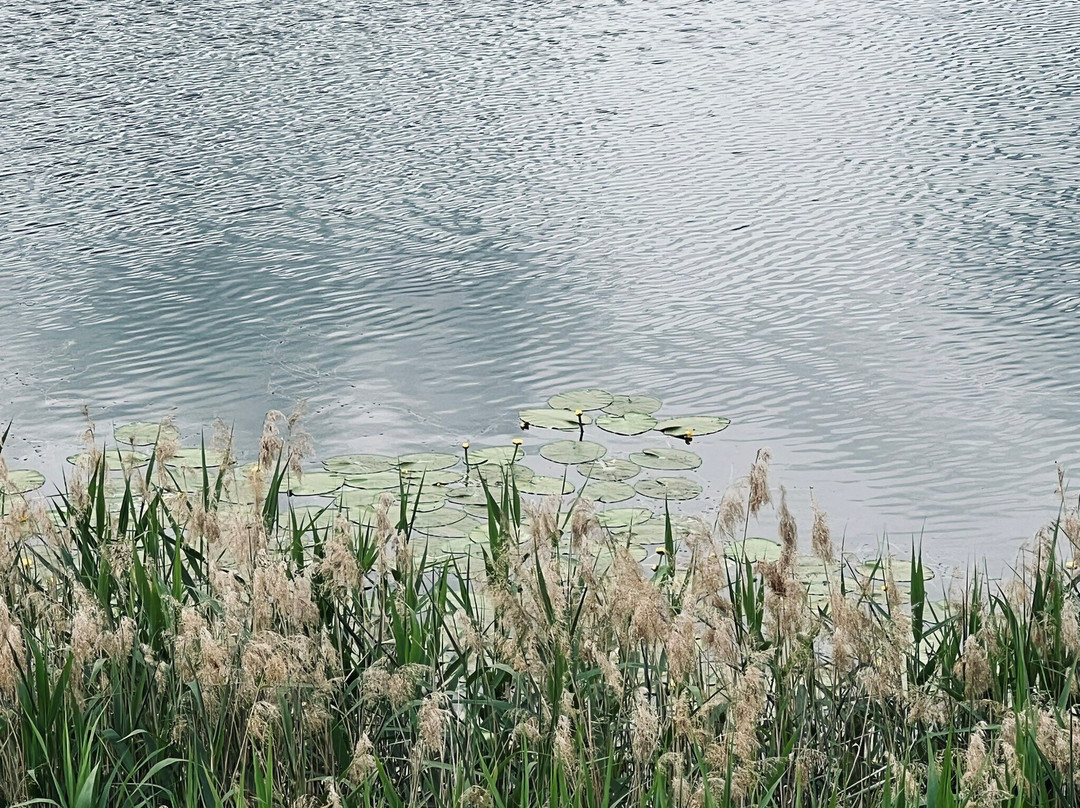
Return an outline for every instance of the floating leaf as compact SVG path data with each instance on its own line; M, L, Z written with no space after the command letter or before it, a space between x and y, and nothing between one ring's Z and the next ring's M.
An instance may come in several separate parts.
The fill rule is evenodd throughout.
M621 416L629 413L652 414L661 409L662 403L659 398L645 395L615 395L611 403L603 408L604 412L614 415Z
M608 450L602 445L595 442L563 440L546 444L540 448L539 453L544 458L556 463L570 465L594 461L604 456Z
M430 472L449 468L457 464L458 458L452 454L426 452L402 455L398 459L398 467L403 470L418 472Z
M0 479L0 492L6 495L20 495L40 489L46 482L45 477L38 471L27 469L12 469L7 471L6 479Z
M430 492L426 490L418 495L406 492L406 513L411 515L412 511L424 512L437 510L445 506L447 502L445 495L438 489L434 489ZM396 496L391 507L391 513L399 513L401 499Z
M179 432L173 424L154 422L135 422L117 427L114 431L114 437L118 442L130 445L141 446L155 445L160 440L175 440L179 438Z
M327 471L345 475L363 475L376 473L392 469L395 464L394 458L376 454L352 454L332 457L324 461L323 466Z
M374 489L363 489L345 488L337 493L336 499L339 505L344 508L374 508L383 492L382 490Z
M401 482L401 477L398 471L385 471L375 473L345 477L345 485L353 488L370 489L395 489L399 487Z
M490 464L481 465L475 468L475 473L489 485L497 487L503 485L509 477L519 484L525 480L530 479L535 473L531 468L519 463L505 466Z
M605 457L595 461L579 464L577 467L578 473L592 480L601 481L621 481L629 479L637 475L640 471L640 466L628 460Z
M587 425L592 421L588 415L582 415L580 425L578 417L574 411L570 409L542 408L520 410L519 417L522 422L534 427L564 430L577 430L582 424Z
M601 409L612 404L614 397L606 391L598 389L582 389L561 393L551 397L548 401L549 406L555 409L563 409L574 411L579 409L584 411Z
M486 498L483 489L477 485L459 487L446 489L445 494L448 499L455 504L464 505L486 506ZM492 492L495 497L497 492Z
M657 420L648 414L630 412L625 415L601 415L596 420L596 425L603 430L615 434L630 436L642 434L651 430L657 425Z
M778 543L769 539L758 537L750 537L742 541L733 542L725 546L724 551L727 556L740 561L774 561L780 558L781 548Z
M596 516L597 520L602 526L612 529L626 528L632 525L640 525L653 517L653 512L646 508L619 508L598 512Z
M410 512L409 516L414 527L420 529L430 529L450 525L465 519L466 513L462 510L446 507L437 510L421 512L417 512L414 519Z
M657 470L673 471L678 470L690 470L698 468L702 461L699 455L687 450L656 447L633 453L629 456L631 461L642 467Z
M529 494L547 496L570 494L574 491L574 486L561 478L549 476L536 475L518 484L519 491Z
M183 448L177 450L168 458L164 461L165 465L176 468L201 469L204 467L203 448ZM219 451L207 448L205 452L205 468L218 467L224 460L224 453Z
M461 471L453 469L447 469L427 471L417 471L402 469L402 476L408 487L416 488L423 484L424 491L434 487L441 487L453 484L461 481L464 475Z
M702 493L702 486L695 481L681 477L661 477L639 481L634 488L639 494L651 498L673 500L685 500L694 499Z
M730 425L730 419L721 417L703 416L683 416L659 422L656 426L656 430L673 437L686 437L690 430L696 436L707 435L721 431Z
M289 512L289 518L295 519L297 526L302 530L308 530L313 526L319 530L324 530L332 527L336 519L336 513L334 509L323 506L312 505L291 508Z
M135 450L115 448L105 452L103 456L106 464L107 469L115 467L118 462L121 467L128 468L145 465L149 460L149 455ZM81 452L67 457L67 462L75 466L87 469L91 468L92 456L87 452Z
M413 528L415 533L426 537L458 542L468 539L469 532L472 528L471 523L476 520L464 519L456 523L426 527L414 524Z
M597 481L585 483L581 490L581 497L603 503L613 503L627 500L635 496L635 489L627 483L614 481Z
M344 479L341 475L324 471L309 471L298 477L290 476L285 483L288 492L294 496L315 496L331 494L341 488L344 484Z
M469 452L468 458L469 465L480 465L486 463L501 465L507 465L521 461L526 455L524 448L518 445L511 445L507 446L500 446L488 447Z

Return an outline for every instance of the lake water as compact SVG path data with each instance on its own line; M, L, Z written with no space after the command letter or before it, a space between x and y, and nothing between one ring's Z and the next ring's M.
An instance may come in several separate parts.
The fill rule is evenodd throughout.
M927 553L949 563L984 555L1003 561L1054 510L1055 462L1080 461L1080 6L1074 0L742 1L455 2L11 0L0 5L0 415L15 420L9 461L59 472L76 441L84 401L101 426L172 411L189 432L219 415L235 423L241 443L253 443L263 412L306 398L319 452L452 447L462 440L498 442L515 430L515 410L574 385L663 395L669 410L725 414L734 420L729 431L696 442L715 492L766 444L803 515L810 485L852 544L924 531Z

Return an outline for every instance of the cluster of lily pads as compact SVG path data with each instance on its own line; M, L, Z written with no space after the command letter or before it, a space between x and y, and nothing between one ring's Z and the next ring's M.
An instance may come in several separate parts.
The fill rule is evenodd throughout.
M675 439L685 444L728 428L730 419L714 415L661 416L662 400L651 395L623 395L592 388L562 392L548 399L546 406L523 409L517 414L522 431L548 430L575 433L573 437L528 445L520 437L502 445L476 446L463 442L458 453L420 452L398 455L362 453L329 457L318 467L284 475L285 509L293 527L324 529L341 516L364 528L374 526L381 500L389 497L394 514L405 504L414 551L435 558L470 554L478 559L489 538L487 496L498 498L508 485L525 498L564 498L560 509L569 513L582 499L590 502L601 525L638 560L656 562L662 554L668 524L676 540L684 539L694 528L709 529L698 514L680 513L678 508L702 495L703 485L689 474L702 466L702 456L684 446L672 446L662 438ZM167 492L197 492L220 477L220 508L251 506L257 499L250 480L254 463L220 470L227 457L222 451L203 446L175 448L160 455L164 469L151 483ZM105 499L116 510L128 489L130 470L147 465L155 447L165 442L177 447L181 433L169 422L134 422L114 429L115 444L103 456L111 474L105 478ZM45 476L33 469L10 469L0 481L0 514L13 498L21 498L45 486ZM781 547L775 539L751 536L730 544L726 552L736 562L772 561L779 557ZM800 558L800 575L813 598L827 598L829 577L836 574L813 557ZM597 433L642 438L642 443L619 457L609 452ZM872 589L877 576L883 593L886 571L879 561L858 569ZM563 472L540 473L529 464L537 457ZM74 467L91 463L91 456L84 452L67 458ZM888 570L902 586L906 564Z

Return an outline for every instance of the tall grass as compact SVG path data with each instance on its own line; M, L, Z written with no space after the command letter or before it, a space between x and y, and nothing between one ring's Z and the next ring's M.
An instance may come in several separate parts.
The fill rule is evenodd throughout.
M763 462L724 498L715 526L695 530L680 547L669 524L656 570L634 561L620 537L601 528L587 503L524 502L512 482L487 488L488 541L473 553L434 558L411 528L415 509L383 499L370 525L290 516L283 485L291 450L279 440L251 472L252 502L229 503L231 463L206 471L185 494L156 456L114 488L101 456L92 454L50 506L10 499L0 528L0 805L112 806L621 806L1076 805L1080 786L1080 618L1080 593L1071 554L1080 542L1080 518L1066 502L1006 584L975 571L943 599L931 592L920 556L867 571L835 560L825 516L814 519L815 562L798 557L796 521L769 484ZM775 499L782 547L778 561L753 562L739 552L750 514L768 514Z

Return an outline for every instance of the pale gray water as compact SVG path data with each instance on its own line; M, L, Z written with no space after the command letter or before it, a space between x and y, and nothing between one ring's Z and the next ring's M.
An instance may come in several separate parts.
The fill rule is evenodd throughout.
M319 451L452 446L465 437L493 440L513 429L514 410L571 385L660 394L677 410L725 413L735 422L726 433L694 443L719 483L744 470L758 445L771 445L780 474L803 505L808 484L856 542L888 534L904 543L925 524L928 550L946 562L983 554L1006 559L1054 508L1055 461L1080 461L1080 8L1074 0L595 2L456 2L9 0L0 6L0 416L15 419L11 457L58 472L80 429L79 405L88 402L101 425L173 410L189 429L223 415L249 443L265 410L307 397Z

